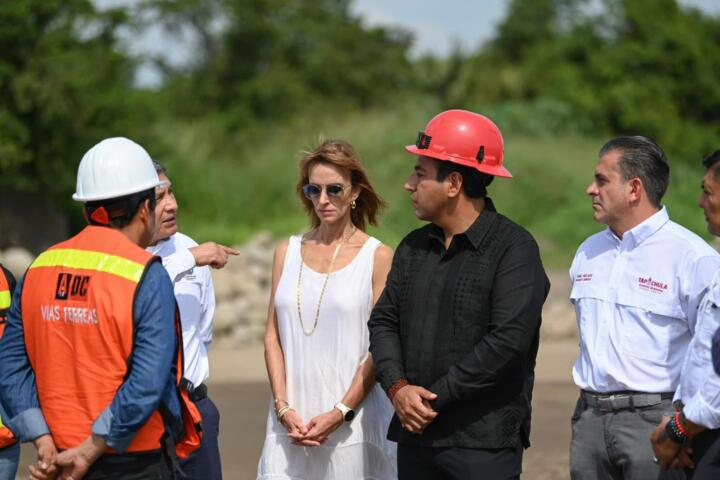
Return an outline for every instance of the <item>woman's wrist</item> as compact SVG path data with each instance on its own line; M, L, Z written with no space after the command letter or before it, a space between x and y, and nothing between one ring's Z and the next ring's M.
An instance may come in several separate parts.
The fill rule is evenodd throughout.
M281 408L289 405L289 402L285 399L279 396L274 398L274 407L276 411L276 412Z
M283 417L289 412L295 410L290 407L290 405L286 405L276 411L276 416L278 421L282 422Z

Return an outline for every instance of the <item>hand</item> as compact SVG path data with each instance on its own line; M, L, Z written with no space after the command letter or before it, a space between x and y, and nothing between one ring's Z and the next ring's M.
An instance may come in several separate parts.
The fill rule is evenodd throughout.
M324 443L330 434L336 430L343 422L343 414L337 409L333 408L331 411L323 413L311 419L308 425L308 431L303 440L297 443L307 446L318 446Z
M85 439L80 445L66 450L58 454L56 462L61 468L59 480L79 480L83 478L88 471L90 467L104 452L107 447L104 438L93 434Z
M666 432L666 426L672 417L669 416L663 416L662 420L651 435L650 439L657 462L661 469L665 470L673 468L680 468L679 465L683 465L688 462L692 463L687 453L691 451L688 446L685 452L681 451L683 445L676 443L669 438Z
M294 440L304 438L308 430L307 426L303 422L300 416L294 410L290 410L284 414L281 420L281 424L287 429L289 436Z
M57 455L57 451L52 437L48 434L39 437L33 441L37 451L37 464L29 466L30 479L35 480L50 480L55 478L57 474L57 467L55 464Z
M422 387L413 385L408 385L399 389L395 394L392 401L393 406L400 420L403 427L411 433L421 434L424 429L434 420L438 413L433 410L428 401L435 400L438 396Z
M691 443L690 441L686 441L683 445L681 450L677 457L673 461L669 469L691 469L695 467L695 465L690 456L692 452Z
M189 249L195 259L196 266L204 266L208 265L214 268L219 269L224 267L228 260L228 255L239 255L241 251L213 242L207 242Z

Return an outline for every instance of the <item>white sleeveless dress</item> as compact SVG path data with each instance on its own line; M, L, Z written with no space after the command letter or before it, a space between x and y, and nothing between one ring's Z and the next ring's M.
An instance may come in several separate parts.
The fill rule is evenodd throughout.
M370 236L350 264L330 274L323 298L316 330L310 337L305 335L300 324L297 308L297 282L300 263L300 236L291 236L275 297L275 306L280 339L285 359L287 399L305 423L316 415L329 411L345 395L360 364L368 355L369 339L367 323L372 307L372 277L375 251L381 242ZM285 428L277 421L272 398L270 402L265 442L258 466L258 479L329 480L396 479L396 445L385 439L393 409L381 387L377 384L355 410L357 416L350 422L344 422L320 447L305 447L292 444ZM301 293L301 309L306 332L312 328L325 275L312 270L305 265L302 272Z

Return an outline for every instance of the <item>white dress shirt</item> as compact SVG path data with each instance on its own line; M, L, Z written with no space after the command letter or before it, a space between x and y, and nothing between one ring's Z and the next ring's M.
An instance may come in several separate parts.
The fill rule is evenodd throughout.
M646 392L673 392L677 388L682 364L695 327L698 306L715 273L720 267L720 257L704 240L669 219L666 209L662 209L626 233L621 240L609 229L592 235L579 247L570 269L572 288L570 301L574 304L580 335L580 352L573 369L573 379L580 389L603 393L627 390Z
M198 244L189 237L179 232L147 249L150 253L161 257L164 266L173 282L175 296L179 308L183 334L185 377L197 386L205 382L209 376L208 348L212 340L213 317L215 306L214 289L210 272L208 267L196 267L194 258L189 249Z
M720 271L715 276L709 289L702 301L698 310L697 320L693 337L688 348L687 354L682 368L679 385L675 395L675 400L681 400L684 404L683 413L691 421L710 429L720 429L720 376L714 371L711 352L712 338L714 334L720 326Z

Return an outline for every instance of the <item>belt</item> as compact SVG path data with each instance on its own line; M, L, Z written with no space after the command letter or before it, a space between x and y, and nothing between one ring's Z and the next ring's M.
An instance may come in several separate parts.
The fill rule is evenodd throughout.
M189 392L189 397L193 402L197 402L204 399L208 397L207 391L207 387L204 383L194 388L194 392Z
M180 382L180 387L184 389L188 392L189 398L194 402L207 398L207 387L204 383L194 387L193 383L185 378L182 378Z
M590 392L582 390L581 396L587 406L597 409L604 412L608 412L653 406L659 404L664 400L673 399L674 392L653 393L633 392L621 392L599 393Z

